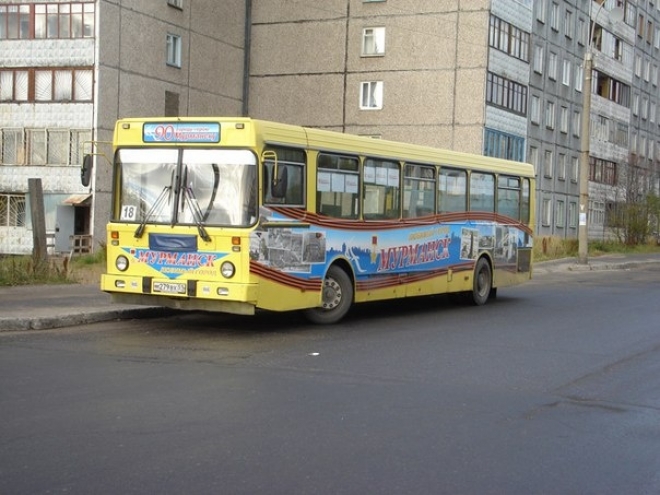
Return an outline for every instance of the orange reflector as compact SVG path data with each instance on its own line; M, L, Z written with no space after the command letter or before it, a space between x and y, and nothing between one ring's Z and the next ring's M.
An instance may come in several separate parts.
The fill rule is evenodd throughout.
M111 231L111 238L113 239L117 239L119 238L119 234L118 231Z
M232 239L232 245L235 246L240 246L241 244L241 238L237 236L233 236Z

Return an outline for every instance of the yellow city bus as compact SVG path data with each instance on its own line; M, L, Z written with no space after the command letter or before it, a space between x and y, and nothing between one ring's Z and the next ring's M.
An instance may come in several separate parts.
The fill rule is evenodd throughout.
M457 292L479 306L495 295L498 288L524 282L531 278L534 199L534 170L530 164L253 119L251 118L135 118L119 120L115 128L112 212L107 228L107 272L102 276L101 289L111 294L115 302L250 315L258 309L277 311L302 310L313 323L332 324L342 319L354 303ZM88 181L90 160L86 158L82 174Z

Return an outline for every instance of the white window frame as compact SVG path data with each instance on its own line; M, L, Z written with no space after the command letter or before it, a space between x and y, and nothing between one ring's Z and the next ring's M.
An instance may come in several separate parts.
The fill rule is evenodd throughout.
M365 110L380 110L383 106L383 81L366 81L361 83L360 90L360 109Z
M567 9L564 14L564 33L567 38L572 39L574 35L573 12Z
M568 86L570 86L571 70L571 64L570 60L564 58L563 63L563 68L562 81L563 85Z
M578 182L579 176L579 157L573 156L571 162L571 182L576 183Z
M548 75L549 79L556 81L557 79L557 54L553 52L549 52L548 67Z
M544 46L540 45L534 45L534 51L533 68L534 72L539 74L543 74L544 60Z
M544 150L543 167L543 176L547 178L553 178L554 158L554 152L551 150Z
M565 204L564 200L557 200L555 203L555 226L561 228L565 227Z
M182 41L181 36L171 33L167 33L166 38L166 65L174 67L181 68L181 49Z
M362 40L362 50L361 55L366 57L371 56L383 56L385 53L385 27L369 27L363 29Z
M550 226L552 218L552 204L550 199L543 199L542 204L542 226Z
M561 106L560 111L560 132L567 134L568 132L569 126L568 107Z
M575 90L578 92L582 92L583 86L584 74L584 70L583 65L579 64L576 66L575 75Z
M555 103L552 101L546 101L545 110L545 124L546 128L551 129L555 129Z
M530 119L533 124L540 124L541 106L541 98L536 95L532 95L530 107Z
M0 226L11 227L26 227L26 196L23 194L0 194Z
M560 15L559 4L555 2L553 2L551 8L551 28L555 31L559 31L559 19Z
M573 114L572 128L574 137L580 137L581 129L581 112L579 111L574 111Z

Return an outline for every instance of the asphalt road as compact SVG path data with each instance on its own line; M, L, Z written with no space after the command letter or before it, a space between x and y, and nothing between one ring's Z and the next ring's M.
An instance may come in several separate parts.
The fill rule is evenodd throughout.
M161 319L111 322L56 330L0 333L0 494L82 493L107 494L493 494L660 494L660 269L542 275L526 286L500 290L496 301L483 307L451 306L444 297L359 307L338 327L317 327L296 316L264 314L249 318L196 313Z

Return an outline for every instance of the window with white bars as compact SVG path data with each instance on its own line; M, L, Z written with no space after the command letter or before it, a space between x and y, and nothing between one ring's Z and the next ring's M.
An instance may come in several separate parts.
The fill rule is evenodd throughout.
M91 102L93 97L93 70L85 68L34 69L0 69L0 102Z
M82 162L84 142L91 142L92 132L88 129L24 129L0 128L0 162L5 165L40 165L79 166Z
M25 227L25 216L26 206L25 195L15 194L0 194L0 226L19 227Z

